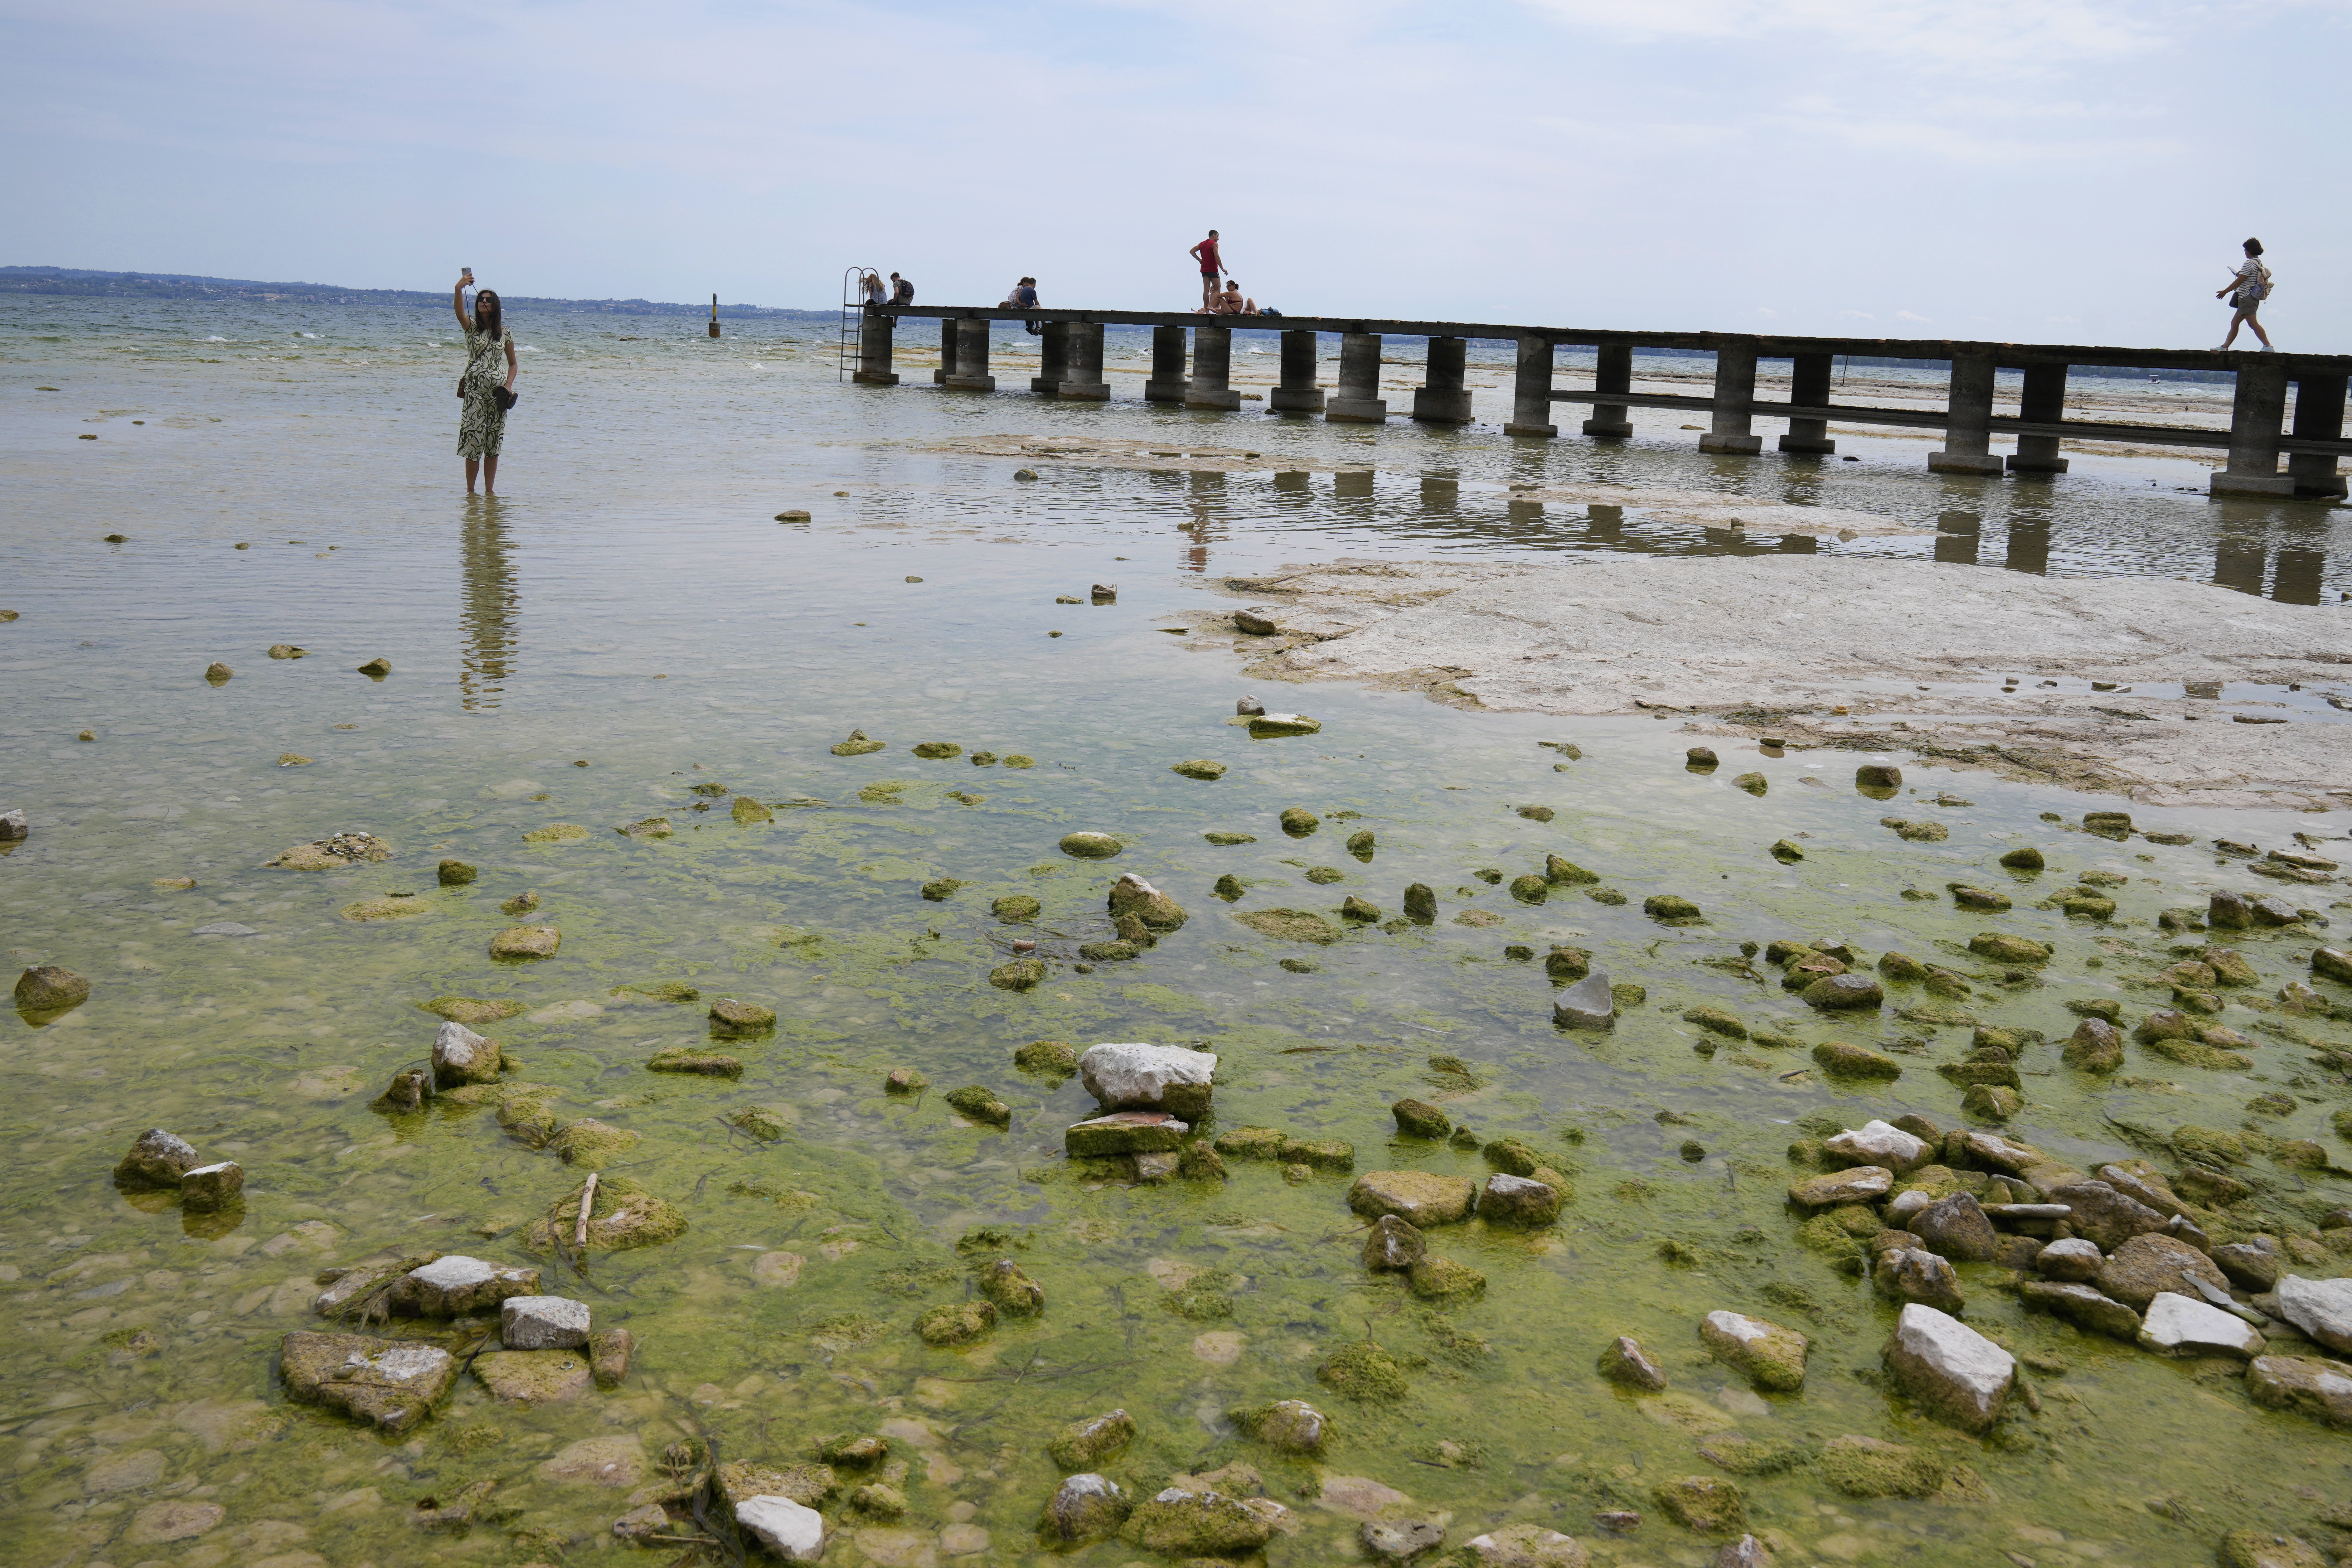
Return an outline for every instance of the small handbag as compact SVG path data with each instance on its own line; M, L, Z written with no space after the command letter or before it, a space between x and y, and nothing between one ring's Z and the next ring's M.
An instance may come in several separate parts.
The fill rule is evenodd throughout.
M505 386L501 385L493 389L493 398L499 411L502 413L511 409L519 401L519 395Z

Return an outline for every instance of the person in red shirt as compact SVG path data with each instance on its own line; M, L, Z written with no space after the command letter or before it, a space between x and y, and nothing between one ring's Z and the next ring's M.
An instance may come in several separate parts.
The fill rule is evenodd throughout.
M1202 310L1213 309L1218 290L1218 281L1223 271L1218 231L1211 229L1203 241L1196 243L1187 253L1197 261L1201 271Z

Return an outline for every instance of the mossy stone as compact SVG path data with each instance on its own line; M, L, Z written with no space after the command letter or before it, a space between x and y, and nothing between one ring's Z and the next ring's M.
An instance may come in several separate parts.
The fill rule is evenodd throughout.
M718 1036L753 1035L772 1031L776 1025L776 1015L772 1009L761 1005L734 998L723 998L713 1000L708 1015L711 1033Z
M1012 1109L984 1086L971 1085L950 1091L943 1097L948 1104L972 1120L1001 1126L1009 1124L1012 1118Z
M2023 1105L2022 1095L2017 1089L2000 1084L1979 1083L1969 1088L1962 1100L1962 1109L1965 1113L1995 1122L2005 1122L2017 1114Z
M1079 949L1080 958L1096 963L1129 961L1140 957L1145 948L1138 944L1122 938L1108 941L1082 944Z
M1090 859L1105 859L1116 857L1122 852L1123 846L1117 838L1106 833L1089 831L1080 831L1065 835L1057 843L1063 852L1075 858Z
M1076 1052L1068 1043L1055 1040L1035 1040L1018 1048L1013 1054L1014 1065L1024 1071L1041 1072L1065 1078L1077 1074L1078 1067Z
M1043 1313L1046 1300L1042 1286L1010 1259L1000 1259L982 1270L978 1283L982 1294L1004 1316L1024 1317Z
M1361 859L1370 859L1376 850L1377 845L1375 834L1371 830L1360 830L1349 836L1346 842L1347 851Z
M634 1150L642 1141L642 1134L633 1130L615 1127L593 1118L585 1118L562 1127L545 1145L567 1163L600 1170Z
M1759 772L1751 771L1738 776L1731 780L1732 787L1760 798L1769 791L1769 779Z
M963 749L960 744L941 741L917 743L910 748L915 756L928 759L948 759L962 755Z
M1521 904L1540 904L1547 900L1549 883L1542 877L1532 874L1522 874L1512 881L1509 889L1511 895Z
M1043 981L1045 971L1043 960L1024 957L991 969L988 978L992 987L1015 991L1028 991Z
M1314 1140L1303 1141L1286 1138L1274 1157L1283 1164L1302 1165L1317 1169L1347 1171L1353 1168L1353 1151L1351 1145L1341 1140Z
M1350 894L1344 901L1339 912L1344 920L1363 923L1374 923L1381 919L1383 912L1380 908L1359 895Z
M1484 1295L1487 1282L1483 1272L1443 1257L1425 1256L1414 1262L1407 1272L1408 1288L1418 1300L1444 1301L1471 1300Z
M467 862L454 859L443 859L436 865L436 874L439 884L445 886L458 886L471 884L478 876L478 868Z
M1042 912L1042 903L1031 895L1012 894L997 898L991 905L992 915L998 919L1009 923L1020 923L1033 920Z
M526 831L523 835L523 841L528 843L540 844L569 843L585 841L590 835L584 827L575 824L558 822L543 828Z
M987 1300L938 1305L920 1314L915 1322L915 1331L926 1343L937 1347L951 1347L975 1343L993 1330L999 1318L996 1306Z
M740 1078L744 1063L737 1058L685 1047L671 1047L657 1052L645 1063L649 1071L720 1077L730 1079Z
M677 1208L629 1178L606 1174L601 1177L593 1200L586 1241L591 1249L626 1249L667 1242L687 1232L688 1220ZM525 1247L538 1253L554 1249L560 1233L562 1247L571 1248L580 1206L581 1189L576 1188L555 1202L525 1233Z
M2014 870L2038 871L2045 869L2046 862L2042 850L2032 846L2024 846L2008 851L1999 858L1999 863L2004 867Z
M1226 765L1211 759L1189 759L1173 765L1171 770L1182 776L1206 781L1213 781L1222 778L1227 770Z
M2001 962L2032 965L2040 965L2049 961L2055 950L2051 946L2030 938L1997 932L1980 932L1969 940L1969 948L1972 953Z
M1901 1076L1902 1065L1889 1057L1847 1042L1832 1040L1816 1044L1811 1055L1823 1071L1832 1077L1859 1079L1893 1080Z
M1702 1535L1730 1535L1744 1530L1746 1521L1743 1493L1736 1484L1721 1478L1696 1476L1670 1479L1655 1488L1653 1495L1660 1509L1678 1524Z
M1284 908L1236 913L1232 917L1261 935L1277 939L1327 945L1340 941L1344 934L1342 930L1312 912Z
M1601 881L1600 875L1554 854L1549 854L1546 861L1546 879L1555 884L1570 885L1595 884Z
M1402 1401L1411 1390L1402 1366L1383 1349L1369 1341L1354 1341L1341 1345L1317 1368L1317 1380L1343 1396L1362 1403L1392 1404Z
M1224 831L1209 831L1202 834L1203 839L1213 845L1227 847L1257 841L1255 835Z
M1681 1015L1682 1019L1709 1032L1721 1035L1735 1040L1746 1040L1749 1034L1748 1029L1737 1017L1722 1009L1706 1006L1695 1006L1685 1010Z
M943 878L923 883L920 889L921 896L929 902L944 902L963 887L971 884L967 881L951 878Z
M1933 1453L1866 1437L1850 1435L1834 1437L1823 1446L1816 1460L1818 1472L1832 1488L1847 1496L1862 1499L1928 1496L1943 1484L1950 1467Z
M1541 1158L1532 1147L1516 1136L1507 1136L1489 1141L1482 1149L1483 1156L1491 1166L1514 1176L1532 1177L1541 1163Z
M1277 1129L1259 1127L1239 1127L1221 1134L1214 1141L1214 1150L1224 1156L1244 1159L1276 1159L1289 1138L1286 1134Z
M1517 808L1517 814L1522 818L1538 822L1549 822L1554 820L1556 813L1552 808L1540 805L1524 805Z
M1436 1139L1444 1139L1452 1130L1452 1120L1443 1110L1426 1102L1410 1098L1398 1101L1391 1108L1399 1132L1409 1135Z
M1802 849L1787 839L1781 839L1769 846L1769 852L1778 861L1784 864L1799 862L1806 858Z
M885 749L885 743L869 738L862 729L854 730L847 738L830 748L832 755L842 757L863 755Z
M1678 924L1696 922L1704 918L1700 907L1687 898L1669 894L1659 894L1645 897L1643 906L1645 915L1663 923Z
M1573 981L1584 978L1590 973L1591 954L1588 951L1578 947L1561 946L1553 947L1544 959L1547 977L1556 981Z
M1102 1415L1070 1423L1048 1444L1048 1454L1064 1470L1094 1470L1121 1456L1131 1444L1138 1431L1135 1421L1124 1409L1115 1409Z
M1284 833L1295 838L1311 835L1319 828L1320 819L1314 813L1299 807L1284 809L1277 819Z

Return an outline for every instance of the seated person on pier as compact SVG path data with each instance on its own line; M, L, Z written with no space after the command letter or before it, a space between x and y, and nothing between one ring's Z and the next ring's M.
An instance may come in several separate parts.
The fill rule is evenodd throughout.
M1244 297L1235 280L1227 279L1224 290L1216 297L1216 308L1214 313L1227 315L1255 315L1259 313L1254 300Z
M893 285L891 295L892 302L902 306L911 304L916 297L912 282L894 271L890 276Z
M872 270L867 270L862 276L859 286L862 293L862 303L868 308L880 306L886 302L886 292L879 275Z

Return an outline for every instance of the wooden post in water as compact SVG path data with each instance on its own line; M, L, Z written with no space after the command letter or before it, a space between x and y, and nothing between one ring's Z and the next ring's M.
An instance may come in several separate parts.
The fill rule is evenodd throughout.
M2293 435L2303 439L2335 440L2342 436L2347 401L2347 376L2340 373L2297 375ZM2337 473L2338 460L2334 455L2296 453L2289 455L2288 467L2295 495L2345 497L2347 491L2347 480Z
M1796 407L1825 407L1830 403L1833 355L1825 352L1794 354L1790 402ZM1789 431L1778 439L1777 449L1785 454L1826 455L1835 454L1835 442L1829 437L1827 418L1790 417Z
M1602 343L1596 350L1595 393L1631 392L1631 345ZM1629 417L1630 405L1595 402L1591 416L1581 424L1581 433L1593 437L1621 439L1629 438L1633 432Z
M2024 367L2020 417L2026 423L2057 423L2063 421L2068 366L2059 363L2032 363ZM2064 474L2070 462L2060 455L2060 438L2056 436L2020 434L2017 451L2007 459L2007 470L2013 473Z
M1951 361L1945 448L1928 454L1927 465L1932 472L1999 476L2004 472L2003 460L1990 452L1990 423L1995 380L1995 362L1990 355L1961 355Z
M2275 354L2242 354L2233 404L2227 467L2214 473L2209 482L2209 495L2286 496L2294 494L2294 478L2277 472L2287 378L2286 367Z
M1415 391L1410 418L1421 423L1469 423L1472 418L1472 397L1465 384L1466 340L1457 337L1432 337L1427 340L1424 384Z
M1382 339L1378 333L1343 332L1337 392L1327 403L1326 422L1352 423L1383 423L1387 416L1387 404L1380 396L1379 378Z
M962 319L956 321L956 351L954 371L944 378L941 384L950 389L993 392L995 381L989 369L991 322L988 319Z
M1179 326L1154 326L1153 330L1153 363L1144 392L1146 402L1182 403L1185 400L1187 386L1186 360L1187 340L1186 329Z
M1236 410L1240 405L1241 396L1229 386L1231 358L1232 330L1229 327L1204 325L1193 329L1192 372L1183 402L1188 409Z
M1318 383L1318 335L1312 329L1292 329L1280 333L1280 384L1269 394L1269 407L1276 412L1309 413L1323 412L1327 400Z
M1559 432L1551 413L1555 353L1553 342L1545 338L1524 336L1517 340L1512 418L1505 426L1505 434L1515 436L1556 437Z
M1752 455L1760 452L1762 437L1752 434L1754 392L1759 353L1756 343L1726 342L1717 348L1711 429L1701 435L1698 445L1703 454Z
M721 336L718 315L718 299L714 292L711 302L711 315L708 329L708 337L717 339Z

